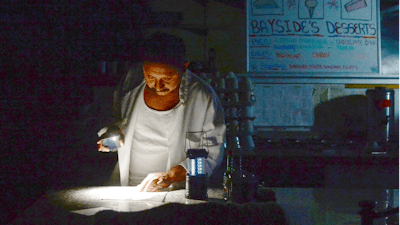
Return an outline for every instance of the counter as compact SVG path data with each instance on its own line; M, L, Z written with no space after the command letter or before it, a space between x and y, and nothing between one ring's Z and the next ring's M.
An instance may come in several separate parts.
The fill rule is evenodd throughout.
M12 224L111 224L106 222L99 223L99 217L105 219L125 213L133 221L137 221L139 216L147 215L147 219L153 217L158 218L161 214L171 217L169 213L179 206L186 216L200 217L212 211L211 215L217 216L224 220L228 215L238 218L239 211L231 210L221 199L222 189L208 189L209 201L190 200L185 198L185 190L181 190L152 193L138 193L135 187L100 186L98 187L82 187L49 192L24 211ZM247 203L247 207L240 208L245 211L245 215L258 215L261 211L265 219L271 218L270 214L276 215L280 211L290 224L306 225L347 224L361 224L359 213L361 208L357 205L362 200L375 200L378 204L376 210L381 211L385 210L387 206L398 207L398 190L376 189L299 188L268 188L276 195L276 202L255 203L251 204ZM248 223L252 225L261 223ZM257 211L260 206L265 206ZM169 224L164 221L162 224ZM228 224L224 222L219 224Z
M206 219L210 220L209 216L216 218L210 218L217 221L222 219L226 220L230 218L229 213L234 214L233 218L255 221L262 219L277 218L278 221L285 221L283 210L276 202L236 204L226 204L222 199L222 189L208 189L209 200L205 201L185 199L185 190L180 190L157 192L151 193L141 192L135 187L105 186L99 187L82 187L56 191L51 191L42 197L22 213L12 224L108 224L99 222L103 217L109 215L113 217L121 216L122 220L129 218L135 219L140 218L140 223L145 224L150 224L142 221L147 220L154 224L160 217L170 218L177 215L177 219L189 219L201 216ZM257 216L260 211L268 217L262 218ZM209 215L206 213L211 210L213 212ZM253 210L258 213L252 213ZM183 216L181 212L185 212Z
M264 181L265 185L269 187L324 188L375 188L398 189L399 185L399 150L397 145L388 150L386 154L372 154L365 151L364 146L358 145L309 145L305 144L298 147L285 146L272 146L265 142L258 141L254 152L243 152L242 163L245 170L257 175L260 180Z

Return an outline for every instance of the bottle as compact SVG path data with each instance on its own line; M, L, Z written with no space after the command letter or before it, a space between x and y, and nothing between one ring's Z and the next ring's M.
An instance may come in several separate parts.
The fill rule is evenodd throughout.
M231 160L232 151L228 151L227 160L227 168L225 172L224 171L223 184L223 199L227 202L231 202L232 180L233 164L233 160Z
M231 160L231 190L230 192L231 202L233 202L241 204L246 202L246 191L247 193L246 186L247 188L245 181L246 181L242 163L242 151L241 147L240 147L233 152L232 151ZM233 164L235 167L235 169L233 169Z

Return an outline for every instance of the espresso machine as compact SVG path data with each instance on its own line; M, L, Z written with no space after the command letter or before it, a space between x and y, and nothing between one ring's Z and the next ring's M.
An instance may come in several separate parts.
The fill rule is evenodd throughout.
M374 151L382 152L386 152L391 145L395 143L396 140L394 135L395 131L394 104L395 104L394 97L394 90L383 88L385 87L378 87L374 89L370 89L366 91L366 95L368 100L368 118L367 123L368 141L368 149Z

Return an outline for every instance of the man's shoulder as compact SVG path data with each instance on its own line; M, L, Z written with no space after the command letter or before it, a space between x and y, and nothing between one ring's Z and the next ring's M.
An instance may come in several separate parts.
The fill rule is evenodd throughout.
M124 94L123 99L122 97L122 101L126 103L131 100L135 98L135 96L137 96L141 89L142 88L143 88L145 83L143 80L143 82L133 89Z
M190 80L189 85L190 83L189 91L192 92L200 92L205 94L209 96L213 96L215 93L212 87L205 81L195 74L191 72L190 71L189 78Z
M138 92L142 86L143 82L139 84L139 85L125 93L124 96L124 97L133 95L134 94Z

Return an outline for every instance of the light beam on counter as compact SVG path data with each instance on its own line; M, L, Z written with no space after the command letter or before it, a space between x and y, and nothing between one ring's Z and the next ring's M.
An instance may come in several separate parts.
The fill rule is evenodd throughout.
M155 200L164 199L167 192L140 192L138 187L134 186L127 187L117 186L109 186L107 187L93 187L83 188L71 191L68 198L78 199L99 200Z

